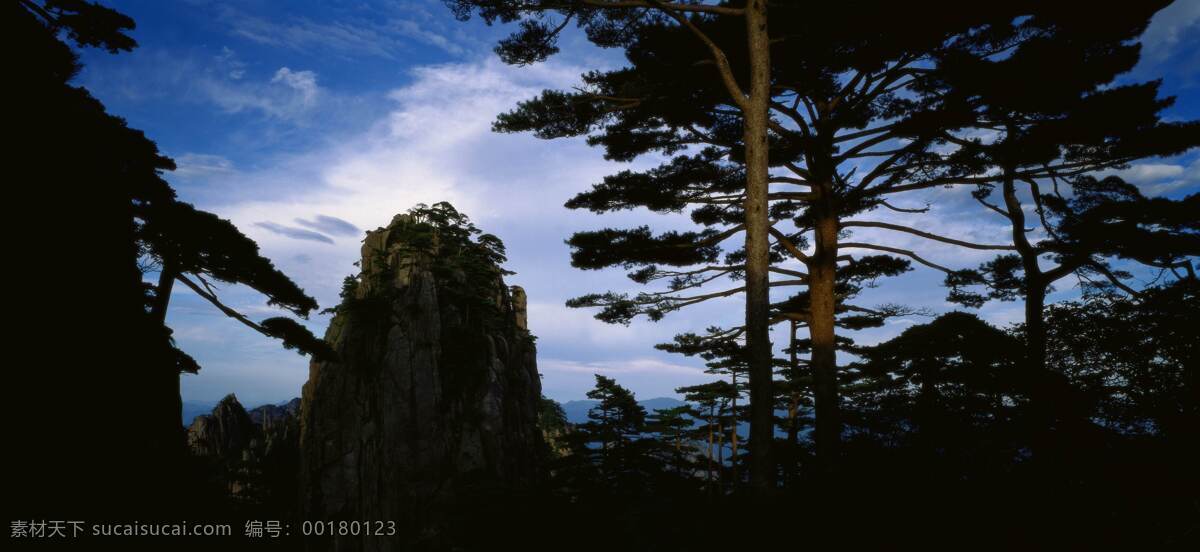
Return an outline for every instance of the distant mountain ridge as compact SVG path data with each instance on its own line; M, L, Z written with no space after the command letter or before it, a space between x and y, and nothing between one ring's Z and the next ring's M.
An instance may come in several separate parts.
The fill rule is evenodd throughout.
M268 413L271 418L276 418L285 412L295 415L298 413L300 399L298 397L286 401L265 404L246 410L255 422L261 424L263 414ZM182 401L182 422L184 427L190 427L197 416L211 414L220 401Z
M561 404L569 423L583 423L588 421L587 412L600 403L595 400L584 399L568 401ZM182 408L182 421L184 426L190 426L197 416L210 414L220 401L183 401ZM261 416L260 411L280 412L286 410L294 414L299 404L299 397L286 401L264 404L247 410L253 419L257 414ZM647 414L652 414L655 409L664 409L688 405L685 401L667 397L657 397L638 401L646 410ZM261 418L255 421L261 423Z
M584 423L588 421L587 415L590 410L600 403L596 400L585 399L568 401L561 404L568 422L573 424ZM648 415L653 413L655 409L664 409L688 405L685 401L667 397L658 397L637 401L646 411Z

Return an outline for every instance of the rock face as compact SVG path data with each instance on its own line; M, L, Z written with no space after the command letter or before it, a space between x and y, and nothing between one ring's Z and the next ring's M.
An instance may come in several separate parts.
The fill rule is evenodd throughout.
M252 421L258 426L267 431L271 428L294 419L298 420L301 402L300 398L295 398L285 403L275 405L269 404L263 405L251 410L247 413Z
M282 405L263 405L247 412L232 393L220 401L209 415L196 416L187 433L188 447L192 455L205 463L204 473L212 486L222 489L226 499L238 506L260 508L283 517L295 511L299 449L299 398Z
M250 444L258 435L254 422L234 395L230 394L223 398L209 415L196 416L188 430L188 446L192 453L198 456L232 459L241 457L242 453L249 448Z
M335 361L313 361L303 393L301 424L302 519L395 521L400 539L377 539L349 536L311 546L339 550L387 550L439 540L455 507L483 489L526 489L541 479L542 438L536 422L540 391L533 341L527 329L523 290L505 286L498 263L503 260L503 248L495 237L482 235L449 205L441 204L396 216L388 227L369 232L362 246L361 275L347 279L342 300L325 336L339 358Z

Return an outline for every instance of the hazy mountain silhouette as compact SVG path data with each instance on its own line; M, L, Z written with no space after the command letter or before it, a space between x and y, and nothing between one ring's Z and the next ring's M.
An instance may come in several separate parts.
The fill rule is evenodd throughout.
M567 401L561 405L568 421L574 424L583 423L588 421L587 415L588 411L595 407L600 403L596 400L585 399L579 400ZM648 413L652 413L655 409L664 409L687 405L685 401L667 397L657 397L638 401L638 402Z
M182 420L185 427L190 426L197 416L210 414L217 405L219 401L201 401L191 400L182 402ZM294 410L298 408L299 397L276 403L265 403L247 410L253 418L256 412L261 410L268 409L273 412L290 408Z

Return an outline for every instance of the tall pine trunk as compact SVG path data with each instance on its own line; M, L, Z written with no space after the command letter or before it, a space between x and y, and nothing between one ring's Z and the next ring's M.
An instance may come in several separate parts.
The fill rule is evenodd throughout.
M751 409L749 450L750 454L750 483L753 492L764 495L775 488L775 466L772 454L773 428L772 350L769 335L770 298L769 293L769 245L768 236L770 225L768 214L768 111L770 96L770 66L766 0L749 0L745 14L749 61L749 90L744 116L744 135L746 174L745 220L746 224L746 339L749 356L749 378Z
M725 446L724 439L724 434L725 424L722 412L719 412L717 438L717 455L718 477L718 483L723 495L725 486L725 466L724 462L725 458L724 453Z
M792 485L796 482L799 455L798 436L799 430L797 420L800 395L799 389L793 388L790 393L788 409L787 442L788 455L786 472L787 476L787 485ZM797 347L797 321L791 320L790 326L789 366L791 371L791 379L793 387L797 385L796 381L799 377L798 352Z
M740 483L738 464L738 458L739 446L737 428L738 423L737 398L739 394L736 369L731 369L731 376L733 392L731 410L731 431L730 435L731 451L731 466L732 488L736 490Z
M1029 367L1039 374L1046 370L1046 328L1044 319L1045 297L1045 287L1040 278L1031 278L1027 276L1026 281L1027 291L1025 305L1026 344L1026 354Z
M710 406L708 419L707 446L706 452L707 464L707 478L711 486L713 480L714 444L714 431L713 408Z
M835 332L835 281L838 245L838 221L832 205L831 191L826 184L820 187L815 224L815 251L809 262L811 364L814 381L815 423L815 437L818 469L826 475L835 471L840 453L840 441L842 429L837 374Z

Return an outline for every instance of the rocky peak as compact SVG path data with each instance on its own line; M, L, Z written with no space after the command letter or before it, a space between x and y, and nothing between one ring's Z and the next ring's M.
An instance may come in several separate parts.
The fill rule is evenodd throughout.
M200 456L226 457L240 456L242 451L249 447L252 440L257 436L256 425L234 394L229 394L220 401L209 415L196 416L188 430L188 444L193 453Z
M295 511L297 474L299 461L299 426L298 422L299 398L281 405L265 405L246 411L232 393L220 401L210 414L197 416L188 430L188 443L191 453L200 459L208 485L222 493L231 504L262 507L279 514L289 514Z
M437 533L456 500L460 502L477 485L505 488L530 487L542 474L539 454L543 446L537 420L540 391L533 340L527 329L524 290L504 285L503 246L496 237L482 233L446 203L398 214L388 226L368 233L362 245L361 273L348 279L325 338L336 352L337 360L312 362L301 405L302 491L306 518L329 520L396 520L412 538ZM366 546L360 538L334 544L337 550L356 550Z
M266 431L290 420L298 417L300 408L300 398L295 398L283 404L270 404L262 405L247 412L249 416L256 426Z

